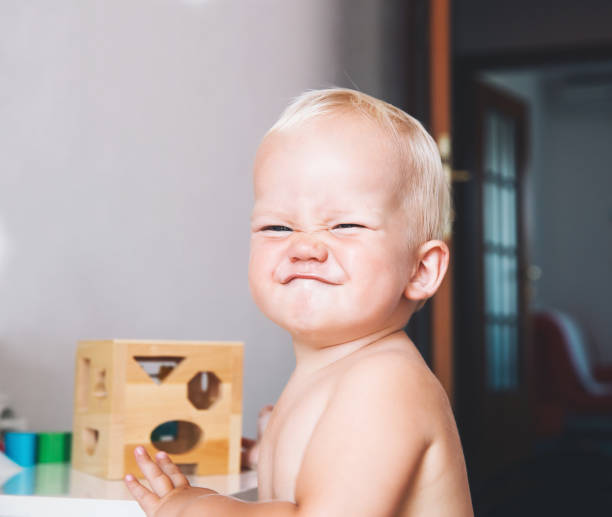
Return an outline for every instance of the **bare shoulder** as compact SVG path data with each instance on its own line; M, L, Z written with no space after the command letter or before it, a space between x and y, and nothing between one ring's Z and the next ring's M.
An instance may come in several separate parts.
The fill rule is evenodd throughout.
M347 514L356 516L385 517L392 515L431 515L431 509L436 508L436 515L469 515L469 493L461 451L451 410L443 389L416 351L397 343L384 343L379 347L370 349L345 365L339 372L325 409L314 430L304 455L296 486L296 501L305 516ZM467 510L445 512L458 505Z
M342 412L344 407L351 408L355 417L355 404L347 402L351 396L370 410L370 415L377 422L372 427L378 435L381 446L389 454L385 468L403 482L403 499L401 515L430 515L434 507L436 515L473 516L464 457L452 409L444 388L422 359L416 350L402 346L392 346L383 348L362 358L346 370L338 387L338 411Z
M421 428L435 434L441 430L448 429L449 422L454 426L454 419L448 398L441 384L426 364L410 340L404 336L364 355L345 370L339 380L338 391L340 396L344 393L358 393L369 398L377 399L379 403L382 398L394 403L394 417L401 417L402 413L419 419Z

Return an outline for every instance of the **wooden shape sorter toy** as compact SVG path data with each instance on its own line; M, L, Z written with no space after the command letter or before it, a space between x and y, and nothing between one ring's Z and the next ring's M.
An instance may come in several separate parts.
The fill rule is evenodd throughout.
M72 453L73 468L107 479L121 479L126 473L140 474L132 452L140 444L152 455L163 449L184 472L202 475L240 473L240 462L242 423L242 373L243 345L237 342L149 341L129 340L80 341L77 350Z

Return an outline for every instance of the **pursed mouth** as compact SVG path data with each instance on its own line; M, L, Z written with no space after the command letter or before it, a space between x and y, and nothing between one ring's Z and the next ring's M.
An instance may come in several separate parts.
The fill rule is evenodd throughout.
M314 280L330 285L340 285L340 284L319 276L310 274L294 274L286 278L281 284L287 284L295 279L305 279Z

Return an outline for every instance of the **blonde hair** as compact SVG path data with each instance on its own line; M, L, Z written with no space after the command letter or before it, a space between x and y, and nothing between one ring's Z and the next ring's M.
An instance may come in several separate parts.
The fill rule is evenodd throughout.
M429 240L445 238L450 232L453 217L450 184L442 165L437 145L419 121L393 105L358 91L344 88L331 88L306 91L292 101L266 135L296 127L313 118L328 115L347 113L356 113L375 123L391 136L403 164L401 191L404 207L411 222L410 246L415 247Z

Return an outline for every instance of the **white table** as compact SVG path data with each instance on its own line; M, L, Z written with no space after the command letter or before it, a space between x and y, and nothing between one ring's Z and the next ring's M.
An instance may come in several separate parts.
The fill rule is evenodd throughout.
M61 515L66 517L99 516L123 517L144 515L125 487L123 481L110 481L95 477L72 469L69 464L42 464L23 470L0 485L0 517L31 517ZM257 500L257 471L245 471L236 475L188 476L193 486L202 486L215 490L224 495L230 495L245 500Z

